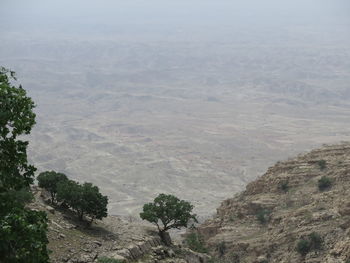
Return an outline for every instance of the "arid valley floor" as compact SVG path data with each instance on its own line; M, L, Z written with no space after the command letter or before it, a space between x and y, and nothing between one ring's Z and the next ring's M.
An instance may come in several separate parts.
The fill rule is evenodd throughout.
M195 36L179 32L171 32L166 40L157 38L155 34L151 40L141 34L131 39L127 33L114 32L113 37L100 38L98 34L78 38L64 35L52 37L38 33L26 34L13 31L2 34L2 44L0 48L0 63L16 71L20 82L37 104L37 123L30 138L30 159L38 167L38 171L55 170L66 173L69 177L99 185L103 193L110 197L110 214L126 215L137 215L144 203L149 201L161 192L171 193L193 202L199 215L210 216L222 200L230 197L276 162L325 143L333 143L350 139L350 97L349 82L350 54L347 35L336 32L332 35L324 35L316 29L290 28L280 35L264 30L255 33L253 39L242 30L233 41L230 35L219 41L206 38L205 32L197 31Z

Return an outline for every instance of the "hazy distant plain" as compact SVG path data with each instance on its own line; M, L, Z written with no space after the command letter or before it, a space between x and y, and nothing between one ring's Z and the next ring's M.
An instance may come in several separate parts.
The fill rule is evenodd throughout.
M325 143L331 143L350 139L349 115L350 111L350 42L348 27L324 28L300 26L290 26L282 28L261 28L203 27L148 30L135 28L129 30L104 28L79 35L70 32L52 34L34 30L27 31L3 30L0 52L0 64L15 70L20 81L36 102L37 123L30 137L30 158L40 171L55 170L66 173L71 178L96 183L110 199L110 214L136 215L143 204L162 192L171 193L193 202L199 215L206 216L213 213L220 201L233 195L275 162Z

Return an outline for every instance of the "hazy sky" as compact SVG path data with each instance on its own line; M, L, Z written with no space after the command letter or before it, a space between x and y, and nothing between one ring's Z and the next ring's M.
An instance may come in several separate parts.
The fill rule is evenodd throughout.
M82 27L87 27L92 25L103 26L122 26L129 25L142 26L149 25L190 27L191 26L244 26L248 25L261 26L296 25L350 25L350 1L346 0L249 0L210 0L126 0L122 1L112 0L30 0L2 0L0 12L1 30L7 30L14 27L18 28L31 26L44 29L55 29L71 25Z

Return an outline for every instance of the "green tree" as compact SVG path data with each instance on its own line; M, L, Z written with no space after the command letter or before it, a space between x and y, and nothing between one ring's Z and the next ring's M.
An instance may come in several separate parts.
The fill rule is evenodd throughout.
M51 201L53 204L56 200L57 188L58 183L64 181L68 180L67 176L66 175L62 173L58 173L54 171L47 171L40 173L37 178L39 187L41 187L45 189L50 193L51 197Z
M93 185L90 183L85 183L81 185L77 182L70 180L59 182L57 189L57 199L64 202L73 210L77 213L79 219L83 220L85 215L90 216L90 223L92 223L94 219L101 219L107 216L107 210L108 200L107 196L103 196L99 191L98 187Z
M48 262L48 253L46 247L48 241L46 236L47 226L47 219L46 214L41 212L31 211L25 208L25 204L30 198L29 187L33 182L35 167L29 164L27 158L27 150L28 142L18 139L19 136L29 134L35 122L35 115L33 111L35 106L31 98L27 97L26 92L20 85L16 87L13 83L16 79L13 72L1 67L0 70L0 201L0 262L19 263L19 262L38 263Z
M16 139L20 135L29 134L33 125L35 124L35 115L32 110L35 106L32 100L26 96L26 92L21 86L17 87L11 84L11 80L16 80L13 72L1 67L0 70L0 138L1 159L0 166L1 171L0 176L0 191L6 191L9 189L13 189L18 190L32 183L35 170L34 166L28 164L26 151L28 143L29 142Z
M17 263L27 262L30 263L41 263L48 262L48 255L46 246L48 241L46 236L47 226L47 218L45 212L38 212L20 208L16 208L9 212L5 216L0 222L0 262Z
M84 202L82 204L83 210L90 218L90 224L92 223L94 219L102 219L102 218L107 216L108 197L101 194L98 187L93 185L90 183L84 183L82 186L82 193Z
M57 186L57 197L56 195L57 200L64 203L78 214L79 219L83 220L83 214L80 210L80 205L82 197L82 189L80 184L74 181L70 180L66 180L66 181L59 182Z
M165 233L170 229L174 228L179 229L182 227L187 227L191 220L197 223L196 215L192 214L193 206L189 202L179 199L172 195L160 194L154 199L153 203L148 203L143 206L143 210L140 214L141 219L146 220L156 225L158 229L160 237L162 238L163 242L168 243L165 237Z

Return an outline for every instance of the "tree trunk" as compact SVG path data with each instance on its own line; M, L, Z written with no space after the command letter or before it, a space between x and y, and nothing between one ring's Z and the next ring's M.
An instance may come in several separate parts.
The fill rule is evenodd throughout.
M54 204L55 202L55 195L52 191L51 193L51 204Z
M166 246L170 246L172 245L172 241L168 232L164 231L159 231L159 234L162 241Z

